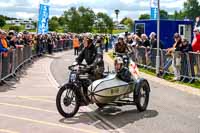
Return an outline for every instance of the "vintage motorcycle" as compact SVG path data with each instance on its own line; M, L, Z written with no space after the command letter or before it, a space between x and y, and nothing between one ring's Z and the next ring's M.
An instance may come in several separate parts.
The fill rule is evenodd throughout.
M99 108L103 108L105 106L112 105L116 106L131 105L136 105L137 109L141 112L141 111L145 111L148 105L149 100L150 88L149 84L147 80L134 75L136 71L133 71L133 81L128 83L121 80L117 78L115 72L105 72L103 78L99 80L92 81L88 72L87 66L83 64L69 66L70 73L68 82L61 86L57 94L56 101L57 110L62 116L66 118L73 117L78 111L80 106L86 106L90 104L96 104ZM134 62L129 59L130 65L130 69L134 69L132 66Z

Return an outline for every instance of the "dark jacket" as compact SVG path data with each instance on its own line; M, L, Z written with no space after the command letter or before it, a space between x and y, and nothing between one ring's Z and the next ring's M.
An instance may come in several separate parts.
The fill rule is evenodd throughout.
M123 43L125 44L116 43L115 48L115 52L122 53L126 53L128 50L127 44Z
M99 48L97 48L92 44L90 47L86 48L84 48L76 59L76 62L77 60L78 64L81 64L84 59L85 59L86 63L90 66L89 73L93 76L89 77L93 80L96 80L102 78L104 70L104 67L103 56L101 52L100 53L96 50Z
M128 82L132 81L131 74L128 68L124 67L117 73L117 77L123 81Z
M97 51L94 45L92 44L90 47L86 48L84 48L76 59L76 62L77 60L78 64L81 64L84 59L85 59L85 60L87 64L88 65L92 65L93 64L95 60L97 55Z
M184 53L191 51L192 51L192 48L191 44L186 44L188 45L183 45L181 51Z
M154 40L150 40L150 47L153 48L157 48L157 40L155 38ZM162 41L160 41L159 46L160 49L163 49L164 47Z
M146 41L143 41L141 45L145 47L150 47L150 41L148 40L144 40Z

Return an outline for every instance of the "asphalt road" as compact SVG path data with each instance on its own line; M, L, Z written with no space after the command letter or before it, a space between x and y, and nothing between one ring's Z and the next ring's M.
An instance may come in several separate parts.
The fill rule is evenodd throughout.
M17 81L12 80L8 82L9 85L0 86L0 133L67 133L106 133L111 129L103 123L97 118L93 114L89 109L85 108L80 108L79 113L75 117L68 119L63 118L58 112L56 106L56 95L58 91L58 87L55 83L51 75L50 68L51 62L54 60L59 60L59 57L64 53L57 53L52 56L47 55L37 60L31 65L27 65L27 69L23 70L20 75L20 80L16 82Z
M200 133L200 96L190 94L186 92L180 90L176 87L169 87L168 82L164 82L158 83L156 78L152 78L146 77L150 84L151 88L150 100L148 110L144 112L140 113L137 111L135 106L112 107L108 107L101 111L96 111L97 107L94 105L88 106L93 110L107 120L112 123L118 128L122 129L124 132L131 133L133 132L138 133L147 133L145 132L152 133ZM69 51L69 52L60 58L54 60L51 65L51 71L54 77L59 84L61 84L67 81L69 71L67 70L68 66L74 61L73 51ZM108 64L108 60L106 64Z

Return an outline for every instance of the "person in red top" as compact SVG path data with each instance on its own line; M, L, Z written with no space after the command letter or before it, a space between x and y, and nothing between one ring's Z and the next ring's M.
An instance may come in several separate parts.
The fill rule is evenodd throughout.
M192 43L192 48L193 52L200 52L200 27L196 28L195 27L194 32L195 36Z
M194 29L195 37L192 43L192 48L193 52L195 52L200 53L200 27ZM200 64L199 66L200 62L200 54L195 54L196 58L197 68L197 74L195 75L200 76Z

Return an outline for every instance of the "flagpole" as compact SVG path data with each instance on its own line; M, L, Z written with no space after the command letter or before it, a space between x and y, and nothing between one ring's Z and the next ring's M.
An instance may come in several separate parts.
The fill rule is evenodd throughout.
M156 64L156 75L159 76L160 61L160 57L159 53L160 47L159 48L160 44L159 46L160 40L160 0L158 0L157 3L157 49Z

